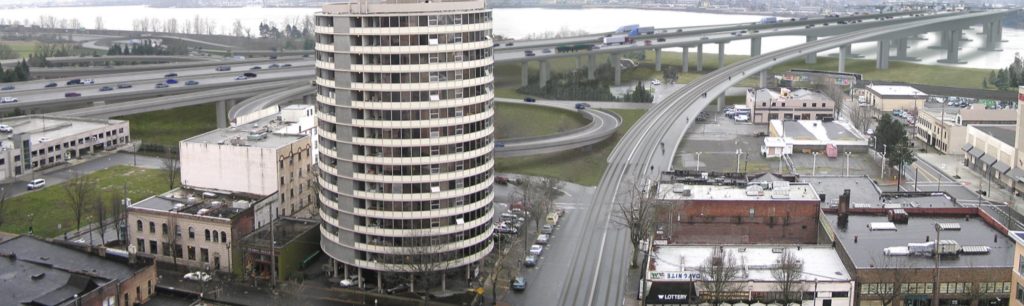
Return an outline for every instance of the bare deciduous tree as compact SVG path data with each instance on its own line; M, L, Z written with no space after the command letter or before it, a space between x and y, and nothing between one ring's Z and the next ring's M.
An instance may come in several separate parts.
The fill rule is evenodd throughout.
M456 258L444 249L444 242L435 237L431 237L429 230L424 230L419 236L413 237L401 238L402 245L395 245L400 248L396 253L401 259L391 264L395 270L407 273L411 292L415 292L417 286L417 282L422 285L433 283L431 280L436 279L439 275L443 288L446 285L444 275L450 267L451 261Z
M6 188L0 188L0 225L3 225L5 221L6 213L6 207L7 201L9 194L9 190Z
M792 250L786 249L779 256L778 261L772 269L771 273L776 282L777 289L780 293L783 304L790 302L799 302L801 298L802 286L803 262L796 256Z
M98 30L102 30L104 29L104 25L103 20L101 16L97 16L95 20L95 29Z
M697 269L701 276L703 289L709 301L716 305L724 301L726 293L739 290L742 286L739 282L742 270L742 267L738 265L734 256L731 251L724 251L717 249L711 254L713 255L704 261Z
M106 232L107 225L105 222L108 215L108 211L102 198L98 193L93 198L92 203L93 201L94 214L96 218L100 235L100 238L103 245L106 245L105 237L104 233Z
M94 200L93 194L96 190L96 180L90 177L83 175L76 171L72 171L69 179L62 185L67 198L66 203L72 211L76 224L76 228L81 228L81 222L88 207L88 203Z
M179 161L175 155L170 157L162 159L162 168L165 172L166 177L168 181L168 189L173 189L177 183L178 175L180 168Z
M637 255L641 249L640 242L651 239L653 234L656 229L656 217L659 204L657 194L657 190L650 186L645 182L634 183L632 187L627 194L627 198L617 203L618 209L612 216L613 220L617 225L627 228L630 233L629 238L632 248L632 253L630 259L630 268L637 268Z

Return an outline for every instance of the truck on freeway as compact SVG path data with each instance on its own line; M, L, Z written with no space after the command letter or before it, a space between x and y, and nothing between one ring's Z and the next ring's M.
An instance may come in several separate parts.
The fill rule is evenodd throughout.
M617 35L613 35L608 37L604 37L602 42L607 45L618 44L631 44L634 40L626 34L619 34Z
M772 24L777 23L777 17L771 16L773 17L765 17L761 19L760 24Z

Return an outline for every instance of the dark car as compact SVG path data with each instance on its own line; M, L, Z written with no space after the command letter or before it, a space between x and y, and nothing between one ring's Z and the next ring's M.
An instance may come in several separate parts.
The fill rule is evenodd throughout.
M68 92L63 95L67 98L74 97L80 97L81 95L81 93L75 92Z
M176 84L179 82L175 79L168 79L164 81L166 82L164 83L169 84Z
M43 87L46 88L50 88L57 87L58 85L58 84L54 82L51 82L47 84Z
M82 84L82 80L80 79L72 79L68 81L67 80L66 85L78 85Z
M198 85L199 83L199 82L194 80L190 80L186 82L185 85L188 86Z
M537 265L537 257L534 255L528 255L524 260L524 266L529 267L533 267Z
M247 72L242 75L248 78L253 78L257 77L257 73Z
M513 42L509 42L504 45L506 46L513 46L514 44Z
M279 67L283 68L292 67L292 65L290 64L283 64Z
M269 55L269 59L272 59L273 60L278 58L278 56L274 55L270 56Z
M100 92L110 91L114 90L114 88L110 86L104 86L100 88L99 89Z
M254 66L249 69L250 70L259 70L263 68L260 66Z
M0 89L1 90L5 90L3 91L10 90L14 90L15 88L15 86L13 85L7 85L1 88Z
M511 281L511 288L516 291L523 291L527 288L527 283L525 277L519 276L517 277Z
M409 288L408 284L403 283L388 289L385 291L389 294L393 294L405 291L407 291Z
M216 71L229 71L231 70L231 66L226 66L220 66L216 67Z
M523 101L528 103L532 103L536 102L536 99L532 97L527 97L523 99Z
M273 69L278 68L281 66L278 64L272 64L268 66L268 69Z
M132 88L132 84L118 84L117 87L119 89Z
M162 83L157 83L159 84L155 84L154 88L168 88L169 86L169 85Z
M165 78L176 77L179 75L176 73L168 73L164 75Z
M665 42L666 40L666 38L662 37L661 37L657 39L657 42Z

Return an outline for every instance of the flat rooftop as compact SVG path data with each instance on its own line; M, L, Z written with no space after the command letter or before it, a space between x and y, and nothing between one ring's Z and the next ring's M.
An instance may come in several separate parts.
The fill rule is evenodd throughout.
M686 184L687 183L660 184L658 191L659 199L666 200L728 200L733 201L740 200L765 201L782 200L786 201L795 200L805 200L818 201L818 197L813 187L809 184L783 182L776 184L762 184L752 183L750 188L746 186L726 185Z
M287 126L289 124L280 120L277 115L265 117L250 123L233 127L221 128L183 140L182 143L200 143L222 145L228 145L258 147L263 148L280 148L308 136L299 134L289 134L275 133L275 131Z
M834 213L823 214L828 221L827 226L831 228L847 253L853 265L860 269L883 265L885 257L898 257L905 260L906 264L915 267L933 267L933 256L909 255L896 256L883 254L883 250L890 247L905 247L910 243L923 243L935 240L936 232L934 226L938 223L954 223L960 225L961 230L942 230L940 239L957 241L961 246L987 246L989 250L988 254L964 255L953 257L945 257L939 262L940 267L958 268L1011 267L1014 260L1014 241L986 223L978 216L962 217L955 217L916 215L910 215L908 224L895 224L895 230L870 230L869 223L889 222L885 215L867 215L853 214L849 215L847 228L839 229L837 223L838 216Z
M818 120L799 120L793 121L771 120L770 123L776 131L781 132L778 136L786 139L786 142L796 145L830 144L843 145L867 145L867 139L848 124L844 122L835 121L825 122Z
M166 212L173 211L184 214L229 219L250 207L261 199L250 195L230 194L181 188L177 188L163 194L151 197L135 203L130 206L134 209L143 209Z
M803 263L803 273L800 278L805 281L849 281L851 276L845 268L836 250L829 246L815 245L728 245L724 246L714 245L655 245L648 271L667 272L696 272L701 265L717 251L731 253L735 258L737 263L743 266L744 280L763 281L774 281L771 270L784 250L788 250Z
M955 199L944 193L932 192L882 192L870 177L862 176L840 177L834 176L801 176L799 181L811 184L819 194L824 194L826 198L822 205L826 208L838 205L838 200L846 188L851 190L851 208L879 208L944 207L951 208L960 206L956 204Z
M868 85L866 88L885 98L901 98L905 97L914 98L912 97L926 98L927 94L911 86L901 85Z
M318 228L318 223L312 220L301 219L286 217L281 217L274 221L274 235L275 247L279 248L288 245L296 238L309 231ZM266 246L270 244L271 236L270 226L263 226L242 238L244 243L257 246Z
M14 131L13 133L6 133L0 136L0 144L4 148L11 148L15 147L13 141L15 135L21 134L23 139L27 135L33 144L38 143L44 140L49 140L61 138L70 135L78 134L95 130L111 125L126 122L122 120L82 118L45 115L30 115L26 116L13 117L0 120L0 123L11 126Z
M1008 145L1012 146L1015 142L1016 130L1015 132L1016 125L974 125L972 126L983 132L990 135L1000 141Z

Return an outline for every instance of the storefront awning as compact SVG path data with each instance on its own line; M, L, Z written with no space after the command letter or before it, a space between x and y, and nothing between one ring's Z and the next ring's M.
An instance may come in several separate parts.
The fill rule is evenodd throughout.
M1024 181L1024 171L1019 168L1014 168L1009 171L1007 175L1008 175L1012 178L1019 181Z
M669 305L688 304L691 300L696 302L696 289L693 282L685 281L656 281L652 283L645 300L647 305Z
M967 152L971 150L974 146L970 144L965 144L960 148L965 152Z
M967 153L972 156L976 158L978 158L984 155L984 151L978 148L971 148Z
M992 166L993 169L999 173L1002 174L1006 173L1010 168L1010 166L1002 162L998 161L996 161Z
M996 162L996 158L994 156L990 155L984 155L978 160L982 163L987 165L991 165Z

